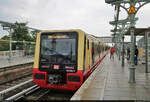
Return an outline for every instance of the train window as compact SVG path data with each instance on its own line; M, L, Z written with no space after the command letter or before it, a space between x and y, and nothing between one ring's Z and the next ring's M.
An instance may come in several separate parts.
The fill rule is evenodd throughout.
M89 40L87 40L87 47L89 50Z
M41 57L40 62L42 66L42 64L47 65L59 65L60 67L60 68L64 69L66 68L66 70L71 72L75 72L76 67L77 63L77 32L55 32L51 33L46 33L41 35L40 55ZM71 69L67 69L68 68L73 68Z
M95 52L95 47L96 49L94 41L92 39L92 53L94 56Z

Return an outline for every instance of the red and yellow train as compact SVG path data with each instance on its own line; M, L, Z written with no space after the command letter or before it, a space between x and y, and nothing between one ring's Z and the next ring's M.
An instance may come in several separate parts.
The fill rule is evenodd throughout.
M93 36L88 34L87 34L81 30L55 30L53 31L43 31L37 34L36 47L35 52L35 56L33 70L33 81L41 87L44 88L60 89L69 90L77 90L87 78L94 70L99 64L106 54L106 50L109 49L109 46L98 40Z

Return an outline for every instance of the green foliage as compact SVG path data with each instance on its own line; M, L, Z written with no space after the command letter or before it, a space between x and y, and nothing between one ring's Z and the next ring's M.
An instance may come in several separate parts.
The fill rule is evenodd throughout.
M27 27L26 28L27 23L19 23L17 22L15 23L18 27L17 28L13 28L14 32L12 34L12 40L21 41L25 40L26 41L34 41L34 40L30 34L29 35L29 31Z
M3 40L9 40L9 36L6 35L1 38Z
M0 51L5 51L9 50L9 42L6 42L0 41ZM2 40L9 40L9 36L5 35L5 36L0 39Z
M0 51L8 51L9 49L9 45L7 44L8 45L0 44Z
M35 35L31 35L29 32L28 28L26 27L27 23L19 23L17 22L14 24L18 26L16 28L12 28L13 30L12 36L12 40L17 41L24 41L22 40L26 41L29 41L34 42L36 40L36 36ZM9 49L9 42L4 42L0 41L0 51L8 51ZM24 44L21 42L16 42L18 43L13 43L12 46L12 50L16 50L16 46L19 46L18 50L19 49L23 49ZM0 39L5 40L9 40L10 39L9 36L5 35L7 36L5 36Z

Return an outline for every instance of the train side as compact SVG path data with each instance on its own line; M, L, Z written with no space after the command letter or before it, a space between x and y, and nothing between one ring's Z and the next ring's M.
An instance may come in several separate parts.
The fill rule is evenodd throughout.
M85 68L84 73L84 75L83 75L86 80L88 76L93 72L96 67L97 69L97 67L105 56L106 56L106 49L108 49L106 45L102 42L99 41L94 37L88 34L86 34L85 37L85 55L84 59L85 63L84 62L85 66L82 68Z
M87 34L81 30L59 30L55 31L46 31L40 32L37 36L36 44L35 55L33 70L33 81L41 87L44 88L60 89L67 90L77 90L88 77L94 70L99 64L106 54L106 49L107 51L108 46L101 42L100 42L94 37L88 34Z

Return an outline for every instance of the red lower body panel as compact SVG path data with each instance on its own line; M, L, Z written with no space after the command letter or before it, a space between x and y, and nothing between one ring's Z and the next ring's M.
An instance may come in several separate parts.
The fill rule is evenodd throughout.
M83 81L83 71L80 71L80 70L75 73L67 73L67 84L65 85L59 85L49 84L47 83L48 77L47 72L42 72L37 69L39 68L33 68L33 79L34 83L38 84L41 88L47 88L56 89L71 90L76 90L82 85ZM68 78L68 76L71 76L69 75L76 76L80 77L80 81L78 82L69 81ZM34 75L37 73L44 74L45 75L45 79L41 80L42 79L38 80L40 79L35 79Z
M96 68L97 68L97 67L104 58L106 55L106 54L103 56L95 62L93 66L89 66L88 70L89 69L90 70L86 73L85 74L85 79L89 78L87 77L94 71L91 69Z
M92 68L96 68L100 63L106 55L105 55L99 59L97 59L99 60L95 62L94 66L89 66L89 70L86 74L85 72L85 76L84 76L83 75L83 70L79 70L75 73L67 73L67 80L66 85L62 85L48 84L48 76L47 72L38 71L40 70L37 68L33 68L33 79L34 83L35 83L41 87L41 88L45 88L58 89L67 90L71 90L73 91L78 89L83 83L83 77L84 77L86 78L84 79L87 79L89 75L93 72ZM80 81L78 82L70 81L68 80L68 76L76 76L80 77ZM37 79L35 78L35 74L38 74L36 73L40 74L44 74L44 79Z

